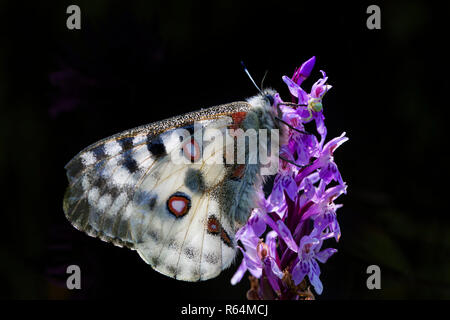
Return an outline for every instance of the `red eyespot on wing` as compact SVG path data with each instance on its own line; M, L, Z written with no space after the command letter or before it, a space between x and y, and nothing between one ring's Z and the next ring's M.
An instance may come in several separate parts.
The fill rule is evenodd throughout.
M190 141L186 142L183 147L183 153L186 158L192 162L194 162L200 159L200 148L198 144L194 138L191 138Z
M207 228L208 232L214 235L219 234L221 231L221 225L219 221L213 216L212 216L208 218L207 224Z
M209 234L217 236L220 236L221 240L229 247L233 247L232 241L226 231L215 216L211 216L208 218L207 225L207 230Z
M177 218L184 216L189 210L191 206L191 202L189 196L183 193L179 192L178 192L169 197L167 201L167 207L170 213L174 214Z

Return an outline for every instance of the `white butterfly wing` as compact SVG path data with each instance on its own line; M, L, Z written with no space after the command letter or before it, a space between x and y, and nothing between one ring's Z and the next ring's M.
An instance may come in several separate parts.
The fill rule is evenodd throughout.
M173 132L180 127L191 129L192 122L198 121L203 128L221 130L224 135L228 125L234 123L234 114L247 112L251 106L242 102L212 108L130 130L103 140L85 149L69 162L66 167L70 185L64 198L64 212L75 227L87 233L120 246L124 245L138 251L141 257L157 271L174 278L190 281L204 280L217 276L222 270L230 265L235 255L234 235L236 227L232 212L240 201L238 191L244 180L231 181L230 172L234 167L228 168L223 164L207 163L207 158L224 157L215 152L206 157L199 157L195 144L188 145ZM178 155L197 159L196 163L172 161ZM211 145L218 143L213 139Z

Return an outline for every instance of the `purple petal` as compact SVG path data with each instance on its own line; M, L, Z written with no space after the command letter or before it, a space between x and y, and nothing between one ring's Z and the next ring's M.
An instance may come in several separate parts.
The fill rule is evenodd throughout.
M313 185L314 184L320 180L319 174L316 172L313 173L309 175L310 176L305 177L305 179L300 183L299 188L301 190L305 188L306 180L306 179L310 181Z
M269 256L276 258L277 256L276 250L277 244L276 240L278 236L276 232L275 231L271 231L267 233L266 238L266 243L268 247L269 252Z
M320 244L320 242L317 238L307 235L304 235L300 241L300 245L301 251L303 251L306 245L311 245L311 248L313 248L318 245Z
M308 275L309 279L315 290L317 294L321 294L323 290L323 286L321 281L318 275L311 273L309 274Z
M276 276L280 279L284 278L283 277L283 274L279 267L277 263L274 258L269 258L270 262L271 270L275 276Z
M330 205L325 211L324 213L314 220L314 228L319 230L320 234L326 227L329 227L331 231L330 235L335 237L336 241L339 241L340 236L341 232L340 233L340 228L335 211L339 206L334 205Z
M288 209L287 205L285 201L283 201L278 204L268 205L267 208L268 208L267 212L274 212L282 219L283 219Z
M278 220L276 224L268 214L263 214L262 216L266 224L270 226L288 246L290 249L296 252L298 251L298 247L293 238L291 233L282 220Z
M319 113L315 113L315 117L314 117L316 124L317 131L320 135L321 137L320 146L323 146L327 133L327 128L325 127L324 120L324 116L322 112L317 112Z
M249 227L246 223L244 226L243 226L236 232L235 236L236 242L238 239L239 241L241 237L243 237L246 231Z
M250 226L246 224L244 227L239 230L237 234L239 237L236 236L236 239L241 241L246 247L255 248L259 241L259 237L255 234L254 230Z
M292 278L293 280L295 285L298 285L310 271L310 267L309 262L305 261L299 261L295 266L292 271Z
M266 229L266 225L262 218L259 216L258 212L254 212L248 222L248 223L252 228L253 229L256 236L259 237L264 233ZM255 210L259 211L258 209Z
M321 271L319 265L315 259L311 259L310 262L311 268L310 273L318 277L320 276Z
M313 135L307 135L299 133L295 133L292 137L292 141L295 145L295 149L297 153L298 158L295 162L300 165L306 165L310 163L311 157L315 156L316 152L318 153L319 149L317 138Z
M301 221L305 221L310 218L315 216L321 213L321 203L316 203L312 205L302 214Z
M337 252L337 250L333 248L328 248L326 249L325 249L316 254L315 256L318 261L322 263L325 263L328 259L330 257L335 253Z
M274 183L272 191L270 195L270 199L271 203L276 204L278 204L284 200L284 197L282 184L284 175L277 175L274 181Z
M264 268L265 274L271 286L275 292L279 292L281 291L279 286L278 283L278 279L276 278L280 278L278 275L273 272L273 268L272 265L274 261L272 260L274 259L266 258L264 261Z
M255 253L253 254L248 254L248 252L244 251L242 248L238 247L241 251L244 257L247 268L250 273L257 278L260 278L262 273L262 266L260 261L256 253L256 249L254 249Z
M314 229L318 230L316 233L321 234L325 228L329 227L335 221L335 217L333 213L332 214L330 209L325 209L325 213L318 215L318 216L314 221Z
M312 86L311 93L311 97L314 98L318 99L322 98L325 93L333 86L329 85L325 85L325 83L327 80L326 76L325 78L319 80Z
M270 216L266 213L262 213L261 216L266 224L275 231L279 234L278 230L278 226L277 225Z
M246 267L245 259L242 259L242 261L240 265L235 273L231 279L231 284L234 285L239 282L240 282L242 278L247 270L247 265Z
M299 91L300 87L293 81L288 77L287 76L283 76L282 79L288 87L289 91L290 91L291 95L298 98Z
M314 197L315 193L315 188L311 180L308 177L303 180L305 181L304 188L304 193L308 199L312 199Z
M290 174L285 174L281 179L281 186L282 188L290 198L291 200L295 200L297 196L298 192L298 188L296 183L295 181Z
M308 60L301 65L301 66L296 72L293 77L294 81L299 85L307 78L309 77L313 68L315 64L315 56L314 56Z
M277 221L278 230L277 232L283 240L288 246L289 248L295 252L298 252L298 246L295 242L290 231L281 219Z
M342 144L348 140L349 138L344 135L346 134L345 132L341 134L341 136L335 138L329 141L323 148L323 149L322 153L332 155L335 150Z
M347 193L346 192L347 187L345 183L344 184L340 184L333 187L328 188L324 193L322 197L324 201L331 202L338 197L343 193Z
M341 179L340 176L337 166L334 162L331 161L321 169L319 174L321 179L327 184L331 182L333 180L338 181L340 177L341 182L342 181L342 177Z
M307 105L308 103L308 95L306 91L305 91L301 88L299 88L298 93L298 104Z
M286 84L287 85L292 96L293 96L299 99L298 103L302 104L306 104L307 102L307 93L298 85L288 77L283 75L282 79Z
M306 122L305 118L306 119L307 119L311 116L311 112L308 108L303 106L299 106L296 111L296 112L300 118L301 117L304 122ZM307 102L307 98L305 103L304 101L302 104L306 104Z
M332 230L336 241L338 242L341 236L341 233L339 224L337 220L332 224Z

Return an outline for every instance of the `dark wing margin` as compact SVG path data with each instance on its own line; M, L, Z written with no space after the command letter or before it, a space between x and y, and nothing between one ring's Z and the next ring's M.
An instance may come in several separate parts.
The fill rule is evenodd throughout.
M178 116L125 131L101 140L91 145L80 152L65 166L69 184L64 197L63 208L67 218L75 228L85 232L89 235L117 245L133 248L135 241L131 236L130 225L135 225L137 221L130 221L134 215L127 214L125 208L134 197L135 189L133 183L141 179L150 172L153 163L166 154L165 146L160 137L161 134L171 129L189 126L196 121L214 119L226 115L231 115L237 112L248 112L252 106L246 102L234 102ZM113 177L117 176L119 171L123 179L114 182Z

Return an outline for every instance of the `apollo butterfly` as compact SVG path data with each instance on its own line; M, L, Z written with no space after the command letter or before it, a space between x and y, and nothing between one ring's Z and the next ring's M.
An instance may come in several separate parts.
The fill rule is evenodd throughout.
M235 233L247 220L253 208L258 205L255 200L262 184L261 163L230 163L227 157L237 149L223 140L205 139L210 132L219 132L230 141L236 140L236 130L279 130L279 125L276 121L275 90L265 90L246 101L230 103L178 116L125 131L95 143L81 151L65 166L69 183L63 202L64 214L76 228L100 239L136 250L142 259L162 274L185 281L199 281L215 277L232 263L236 253ZM173 161L175 156L183 158L188 161ZM205 150L216 150L205 156ZM182 128L184 135L175 134Z

